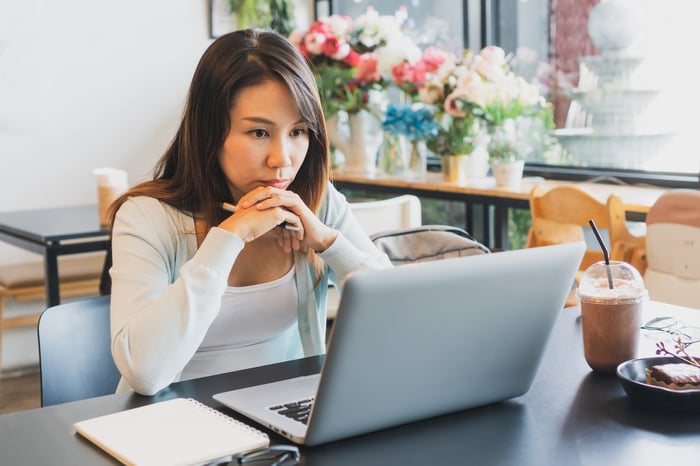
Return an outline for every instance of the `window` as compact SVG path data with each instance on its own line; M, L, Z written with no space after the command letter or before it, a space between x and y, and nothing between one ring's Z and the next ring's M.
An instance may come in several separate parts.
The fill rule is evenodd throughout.
M380 14L387 15L394 14L400 7L405 7L408 15L405 25L413 33L412 37L419 46L424 47L430 44L441 44L450 48L463 47L466 28L462 25L466 23L464 15L466 2L461 2L454 0L330 0L326 1L317 1L317 16L324 16L319 10L319 6L327 14L334 14L345 15L356 18L364 13L369 5L375 8Z
M700 92L696 90L693 57L686 44L699 43L700 31L694 23L700 12L700 5L686 0L636 0L626 2L630 7L613 21L613 30L617 33L636 24L638 32L625 53L631 58L609 58L604 68L615 70L610 80L595 74L597 56L601 55L589 35L589 12L598 5L598 0L436 0L329 0L316 2L318 15L334 13L357 17L371 4L382 14L391 14L402 5L406 6L415 41L422 46L432 43L477 49L490 44L499 45L513 55L513 68L531 80L538 76L550 90L550 99L555 106L558 139L565 151L548 155L534 154L528 159L526 173L565 179L585 179L597 177L614 177L627 182L641 182L676 187L700 187L700 135L694 114L700 103ZM608 23L598 17L593 21L599 29Z

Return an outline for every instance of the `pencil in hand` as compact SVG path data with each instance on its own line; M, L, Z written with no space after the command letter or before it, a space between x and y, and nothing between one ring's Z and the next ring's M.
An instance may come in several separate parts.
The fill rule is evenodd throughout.
M237 206L233 204L226 202L222 202L221 204L221 208L226 211L233 213L235 213L237 209Z
M237 209L236 205L226 202L222 202L220 206L224 210L233 213L235 213ZM301 227L284 222L277 226L279 226L287 230L292 231L299 231Z

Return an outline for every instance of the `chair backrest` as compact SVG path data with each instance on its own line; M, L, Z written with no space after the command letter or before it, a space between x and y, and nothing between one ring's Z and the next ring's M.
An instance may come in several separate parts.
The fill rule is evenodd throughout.
M420 200L417 196L406 194L387 199L356 202L350 202L350 204L353 214L367 234L370 235L383 231L416 227L422 225L421 206Z
M642 273L646 266L644 250L644 237L632 235L626 225L626 217L623 203L617 195L611 195L604 204L586 191L574 185L563 185L547 190L537 185L530 193L530 208L532 219L532 226L528 233L526 247L533 247L557 244L567 242L586 241L589 246L580 265L577 282L585 270L594 263L605 259L596 241L584 233L589 228L589 220L593 219L597 227L606 237L611 260L620 260L630 263ZM567 306L575 306L578 302L573 289L566 302Z
M644 275L645 284L649 292L651 299L700 309L700 191L679 189L665 192L651 208L647 216L647 233L646 242L648 265Z
M633 263L642 273L645 266L643 259L644 238L632 235L627 228L624 206L620 198L612 194L604 204L586 191L573 185L564 185L547 190L539 186L534 187L530 194L530 208L532 219L532 226L528 234L526 247L533 247L586 240L585 229L589 229L589 220L593 219L597 227L607 233L610 258ZM597 244L587 250L581 263L580 270L584 270L594 263L605 258Z
M75 301L50 307L43 312L38 322L38 334L42 406L46 406L115 393L120 376L111 354L111 346L109 306L110 296L99 297Z
M385 231L372 235L371 238L377 248L386 254L395 266L465 256L488 254L491 251L463 229L445 225L425 225L418 227Z

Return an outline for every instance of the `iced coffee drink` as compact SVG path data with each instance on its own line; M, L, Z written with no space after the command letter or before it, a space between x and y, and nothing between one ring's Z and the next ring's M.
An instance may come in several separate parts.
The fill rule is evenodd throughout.
M593 264L584 274L577 292L580 301L584 352L587 363L595 371L613 374L619 364L636 357L641 323L642 307L648 295L638 270L624 262L611 261L609 265L604 262Z

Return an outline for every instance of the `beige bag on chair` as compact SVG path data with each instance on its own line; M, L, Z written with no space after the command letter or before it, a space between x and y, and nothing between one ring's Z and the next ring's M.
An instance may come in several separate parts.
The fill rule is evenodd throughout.
M419 227L385 231L374 234L371 238L377 247L386 254L394 265L398 265L465 256L487 254L491 252L488 248L476 240L464 230L456 227L440 225L425 225Z

